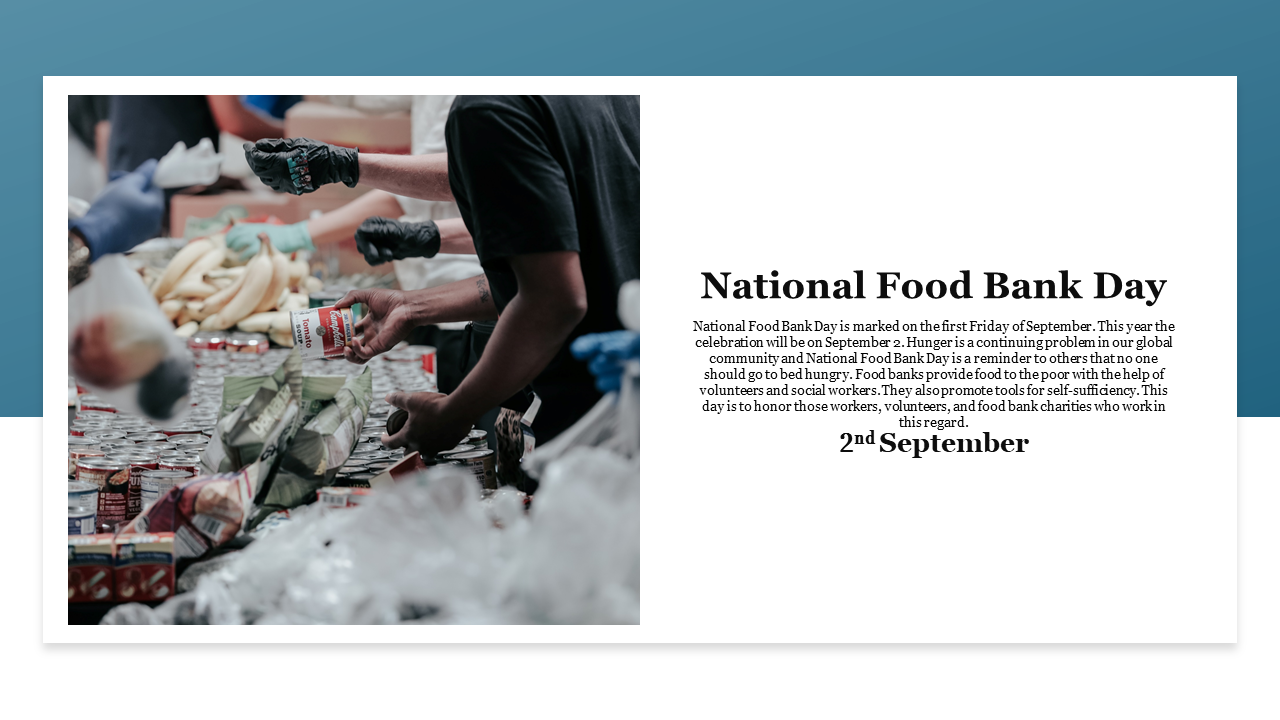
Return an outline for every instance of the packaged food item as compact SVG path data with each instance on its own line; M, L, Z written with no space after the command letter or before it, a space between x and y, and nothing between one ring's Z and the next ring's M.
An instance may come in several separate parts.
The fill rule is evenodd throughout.
M231 382L238 379L254 383L253 387L236 406L219 421L213 436L199 455L202 472L227 472L244 467L260 457L266 439L287 412L294 429L300 420L301 362L295 351L291 354L273 376L253 378L229 378L223 394L224 405L228 402L229 392L238 397L245 391L244 384ZM287 434L291 438L294 430L290 428Z
M188 347L193 350L223 350L226 344L226 334L219 332L197 332L187 339Z
M69 481L68 486L68 510L88 510L96 513L98 490L97 486L85 482Z
M319 488L331 485L339 469L347 462L356 443L371 401L372 389L372 372L366 367L359 375L347 377L330 401L321 405L322 409L299 429L286 449L278 472L264 487L259 503L266 512L288 509L310 502Z
M93 535L96 531L96 508L68 508L68 535Z
M125 439L129 433L120 430L110 429L95 429L84 431L83 436L91 439L100 440L114 440Z
M113 414L117 414L117 408L113 405L104 401L96 395L90 394L84 394L79 397L80 407L80 412L89 411L96 411Z
M248 525L254 506L253 501L261 483L270 479L297 426L298 405L287 384L270 400L264 412L255 415L247 422L252 425L258 454L250 463L237 471L203 476L183 481L161 495L124 529L124 533L173 533L173 553L178 558L199 557L212 548L228 542ZM272 403L282 401L284 407L277 412ZM234 433L244 429L234 424L229 430ZM247 402L236 410L241 413L251 403ZM236 420L239 415L231 415L225 420Z
M189 473L193 476L200 474L200 460L197 455L181 454L181 455L162 457L158 460L157 470L176 471Z
M99 446L105 454L109 454L132 451L136 449L136 444L126 439L99 440Z
M141 506L143 510L151 506L162 496L168 493L170 489L192 477L192 473L183 471L155 469L142 473L140 481L141 495Z
M68 537L68 602L106 602L113 600L114 578L114 547L113 536L109 534L90 534Z
M491 450L486 449L465 453L460 453L449 456L450 460L461 462L465 468L471 472L481 484L482 488L496 488L495 463L495 453Z
M350 308L339 309L331 306L292 311L290 317L295 347L304 359L326 357L342 357L346 347L353 345L354 331L354 319Z
M180 448L191 448L198 450L209 443L209 438L202 434L184 434L169 437L167 442L171 445Z
M265 354L269 348L269 340L266 334L258 333L234 332L227 336L224 349L228 352L254 354Z
M72 477L76 474L77 461L82 458L93 457L101 457L105 454L96 442L91 439L80 436L68 436L68 476Z
M486 431L478 429L472 429L463 443L469 444L478 449L488 449L487 435Z
M175 436L195 434L199 434L200 427L191 423L183 423L181 424L163 428L160 432L166 437L157 441L166 441Z
M76 480L92 484L99 488L97 514L98 532L113 532L117 526L126 521L130 478L130 470L128 462L119 460L111 460L104 458L82 458L77 464Z
M457 454L474 452L478 449L473 445L465 442L451 449L437 453L438 458L448 459Z
M126 519L131 520L138 515L141 510L142 504L141 481L144 473L158 469L158 459L155 453L141 451L136 451L109 456L108 459L116 459L128 462L130 469L130 483L127 502Z
M77 420L71 423L69 427L69 435L83 437L87 432L94 431L108 431L112 429L111 425L108 422L99 420L89 420L85 421Z
M149 442L164 442L170 436L162 432L143 432L130 434L124 438L134 443Z
M175 578L176 544L175 534L171 532L139 533L126 532L115 536L115 600L125 602L143 602L164 599L173 594Z

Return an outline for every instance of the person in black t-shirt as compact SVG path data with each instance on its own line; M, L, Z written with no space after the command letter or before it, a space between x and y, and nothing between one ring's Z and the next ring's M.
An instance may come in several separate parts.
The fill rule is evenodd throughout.
M278 135L283 132L283 122L246 108L237 96L170 95L166 96L121 95L110 96L109 109L110 133L108 156L108 169L113 172L131 172L148 159L160 159L179 141L192 148L203 138L210 138L217 151L222 130L250 140Z
M301 194L327 182L362 183L400 195L457 202L486 276L417 292L382 290L352 291L338 305L364 304L367 314L356 327L359 336L347 359L361 363L397 345L415 325L464 320L498 320L481 358L457 389L448 396L429 393L393 394L388 401L411 412L408 424L388 442L429 453L453 447L482 411L500 404L530 384L544 401L533 427L540 443L555 436L581 417L601 397L585 365L570 358L567 346L579 335L621 329L616 306L618 288L639 275L639 101L637 97L458 97L446 126L446 154L415 156L363 155L308 140L265 140L245 147L250 165L268 186ZM289 162L305 154L306 174L290 173Z

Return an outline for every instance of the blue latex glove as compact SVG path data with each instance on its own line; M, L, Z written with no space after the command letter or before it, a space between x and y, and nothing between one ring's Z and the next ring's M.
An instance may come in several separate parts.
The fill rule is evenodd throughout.
M114 179L97 198L83 217L69 222L69 229L77 231L89 248L94 261L107 254L125 252L142 242L158 235L165 206L163 190L150 184L158 162L153 159L146 161L134 171Z
M300 250L314 251L315 248L307 227L307 220L289 225L279 225L251 223L234 225L226 234L226 243L229 251L238 252L240 259L247 259L258 252L260 244L258 233L266 232L271 241L273 247L283 253L290 253Z
M624 330L586 335L577 338L570 347L572 355L577 359L587 361L589 369L596 378L596 386L602 393L619 390L626 361L639 357L640 338L638 332Z

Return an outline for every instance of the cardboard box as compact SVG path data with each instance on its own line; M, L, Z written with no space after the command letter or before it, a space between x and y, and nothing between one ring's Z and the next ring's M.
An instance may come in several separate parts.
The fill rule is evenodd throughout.
M359 251L354 238L339 242L336 245L340 275L348 276L358 274L367 274L386 275L394 273L394 264L390 261L371 267Z
M68 536L68 599L69 603L86 602L101 602L112 601L114 594L114 543L112 534Z
M358 186L354 188L349 188L341 183L332 183L318 187L315 191L297 197L298 213L299 220L309 219L314 211L318 210L323 213L327 213L342 207L360 197L371 189L367 186Z
M170 201L170 221L169 236L174 237L183 237L187 217L206 218L214 217L225 207L235 205L243 206L248 212L248 217L263 215L273 215L285 223L293 223L305 218L300 215L298 196L280 193L265 194L237 191L206 195L191 195L175 194Z
M115 600L119 602L140 602L162 600L173 595L175 586L175 534L171 532L153 533L121 533L115 537Z
M412 139L410 116L408 112L396 112L378 115L324 103L303 101L290 108L285 114L285 136L291 138L305 138L346 147L358 147L362 153L410 154Z

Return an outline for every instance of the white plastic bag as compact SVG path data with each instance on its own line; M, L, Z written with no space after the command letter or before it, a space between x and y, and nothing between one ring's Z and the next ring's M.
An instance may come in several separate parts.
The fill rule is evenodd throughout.
M137 273L130 268L122 255L106 255L92 265L89 278L71 290L68 296L70 366L79 384L91 389L101 398L125 412L140 414L162 422L178 421L188 408L188 393L194 370L193 358L182 340L175 336L171 324L161 311Z
M158 187L169 189L201 185L209 185L217 181L222 163L222 155L216 153L211 138L202 138L194 148L188 149L182 141L177 142L174 146L164 157L160 159L152 179L152 184Z

